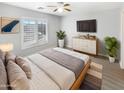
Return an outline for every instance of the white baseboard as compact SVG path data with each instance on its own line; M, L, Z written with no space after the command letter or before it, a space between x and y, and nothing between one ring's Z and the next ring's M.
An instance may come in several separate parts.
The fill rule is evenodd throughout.
M98 56L108 57L108 56L104 54L98 53Z
M124 66L120 60L120 68L123 69L124 69Z
M64 46L68 48L74 48L72 46L66 45Z

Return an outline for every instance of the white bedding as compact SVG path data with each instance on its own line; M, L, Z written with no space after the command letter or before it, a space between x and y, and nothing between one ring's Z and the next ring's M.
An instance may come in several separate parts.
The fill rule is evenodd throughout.
M60 89L53 80L52 80L41 70L34 64L26 58L24 59L27 60L30 64L32 72L32 79L30 81L30 89L33 90L59 90Z
M30 56L27 57L34 63L37 64L40 69L41 67L41 70L45 72L48 76L50 78L58 85L60 89L64 90L65 89L69 89L71 87L75 80L75 76L74 72L73 72L66 68L54 62L43 56L39 54L34 54ZM45 81L43 78L42 81Z

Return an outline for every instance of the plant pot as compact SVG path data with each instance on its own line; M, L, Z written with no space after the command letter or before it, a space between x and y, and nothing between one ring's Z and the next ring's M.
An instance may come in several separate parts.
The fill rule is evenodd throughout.
M110 56L109 55L109 59L110 63L114 63L115 62L115 58Z
M64 39L60 40L58 40L59 43L59 47L63 48L64 46Z

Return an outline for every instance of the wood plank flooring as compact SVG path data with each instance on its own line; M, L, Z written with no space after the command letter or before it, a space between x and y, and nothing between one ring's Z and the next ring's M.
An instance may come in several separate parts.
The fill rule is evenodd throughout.
M118 62L114 63L109 63L109 60L107 58L99 57L91 57L92 61L98 63L98 64L102 64L103 66L103 74L102 85L102 89L105 90L124 90L124 70L120 69L119 63Z

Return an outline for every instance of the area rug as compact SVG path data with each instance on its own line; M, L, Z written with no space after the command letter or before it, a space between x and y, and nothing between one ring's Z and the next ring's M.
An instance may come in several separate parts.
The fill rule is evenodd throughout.
M80 88L82 90L100 90L102 85L102 72L103 66L99 64L93 62L92 61L89 69L86 75L85 79Z

